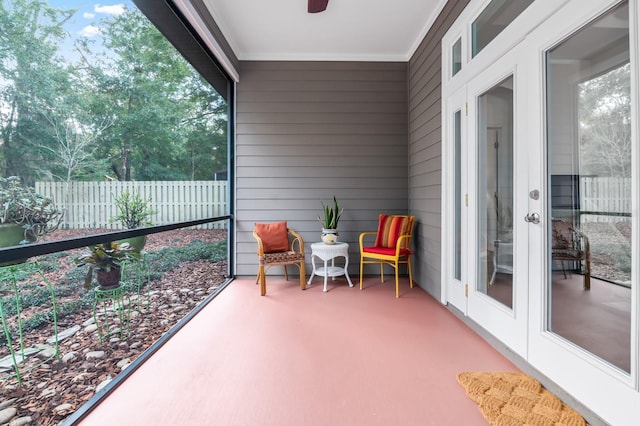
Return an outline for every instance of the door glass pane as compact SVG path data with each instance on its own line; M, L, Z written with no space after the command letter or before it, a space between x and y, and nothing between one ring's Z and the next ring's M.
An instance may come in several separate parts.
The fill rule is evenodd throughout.
M472 24L472 58L485 47L534 1L532 0L492 0Z
M495 86L478 98L478 213L478 255L478 281L477 290L490 296L509 307L513 308L513 229L512 225L513 199L513 80L512 75Z
M454 256L455 260L454 269L454 278L457 280L461 280L461 206L462 202L461 177L461 111L457 111L454 115L454 127L455 161L455 203L454 208L455 234L454 238L455 244L455 251Z
M548 329L627 372L630 372L631 324L631 240L632 236L631 189L631 107L628 2L624 2L570 37L547 53L547 165L549 188L547 235Z
M452 76L456 74L461 70L462 66L462 56L461 43L461 39L458 39L452 48Z

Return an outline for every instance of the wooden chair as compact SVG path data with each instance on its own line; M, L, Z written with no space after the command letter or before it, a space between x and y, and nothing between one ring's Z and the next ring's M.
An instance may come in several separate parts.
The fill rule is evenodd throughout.
M583 232L573 227L572 224L564 220L554 219L552 222L552 260L561 261L564 278L567 278L565 266L565 261L578 262L584 262L584 279L583 286L585 290L590 290L591 266L591 257L589 240Z
M384 264L389 265L395 269L395 279L396 287L395 294L397 299L399 296L399 265L407 264L411 289L414 287L412 276L411 256L413 252L410 247L415 216L387 215L381 214L379 218L378 232L362 232L359 237L360 251L361 256L360 263L360 289L363 290L363 270L365 264L379 264L380 268L381 282L384 282ZM375 241L373 245L365 245L365 239L370 240L372 235L375 235Z
M305 267L304 242L300 234L292 229L288 228L286 222L278 222L276 223L256 223L253 234L258 243L258 252L259 268L256 283L260 282L260 291L262 296L266 295L266 271L269 267L279 265L283 266L286 280L288 280L288 276L287 265L294 265L298 267L300 276L300 289L306 290Z

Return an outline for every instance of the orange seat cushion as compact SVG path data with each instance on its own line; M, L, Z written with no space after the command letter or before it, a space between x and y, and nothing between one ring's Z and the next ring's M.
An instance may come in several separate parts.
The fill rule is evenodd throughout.
M374 246L379 247L393 248L395 249L398 238L402 235L408 233L409 220L409 216L379 214L379 225Z
M255 223L255 229L263 244L263 249L265 253L284 252L289 250L289 243L287 225L287 221L280 221L282 222L270 223Z

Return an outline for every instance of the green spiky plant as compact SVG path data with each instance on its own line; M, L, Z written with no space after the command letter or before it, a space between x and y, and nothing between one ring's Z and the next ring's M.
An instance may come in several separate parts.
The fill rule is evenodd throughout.
M335 196L333 198L333 206L322 203L324 216L319 215L318 220L322 225L323 229L338 229L338 225L339 221L344 209L340 207Z

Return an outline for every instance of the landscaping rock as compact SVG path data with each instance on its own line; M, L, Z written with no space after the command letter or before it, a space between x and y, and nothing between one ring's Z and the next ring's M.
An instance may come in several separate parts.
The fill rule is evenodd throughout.
M2 410L12 405L16 400L16 398L14 398L0 402L0 410Z
M99 359L104 358L105 354L105 351L93 351L86 353L86 355L85 356L87 360L94 359Z
M0 411L0 424L4 424L9 422L17 413L17 409L13 407L9 407L4 409Z
M72 336L80 330L80 325L76 325L74 326L58 333L57 338L59 342ZM47 343L51 343L49 344L55 343L56 339L56 338L55 334L47 339Z
M73 406L72 404L68 403L64 403L59 405L54 408L54 412L61 415L64 415L69 413L72 412Z
M112 380L111 376L109 376L109 377L99 384L98 385L95 392L97 393L99 392L107 386Z
M57 353L56 354L56 349L52 347L47 347L38 352L36 356L41 359L46 359L55 357Z
M9 424L9 426L21 426L30 425L32 422L32 418L29 416L24 416L26 417L22 417L12 420Z
M69 352L62 357L62 362L67 363L72 361L76 359L77 357L77 353L75 352Z
M92 324L90 324L85 327L84 330L87 333L91 333L97 330L98 326L94 323Z

